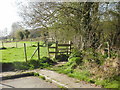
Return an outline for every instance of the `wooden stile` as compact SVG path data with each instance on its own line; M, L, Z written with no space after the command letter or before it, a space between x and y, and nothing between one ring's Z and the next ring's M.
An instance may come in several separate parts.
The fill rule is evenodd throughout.
M57 40L55 44L57 45L55 47L48 47L48 53L50 57L50 53L53 54L51 53L55 54L55 58L58 54L59 53L62 54L60 53L64 53L68 54L66 55L71 54L71 49L74 49L72 47L72 43L73 42L69 41L69 44L58 44L58 42ZM56 50L54 51L49 51L50 48L52 48Z

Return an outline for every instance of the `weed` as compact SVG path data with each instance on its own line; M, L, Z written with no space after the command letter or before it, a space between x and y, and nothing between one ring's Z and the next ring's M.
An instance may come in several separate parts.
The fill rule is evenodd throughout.
M38 77L44 80L46 80L45 76L41 76L41 75Z
M39 73L34 73L34 76L39 76Z
M60 88L62 89L60 90L69 90L65 87L60 85L57 86Z
M52 80L48 80L50 79L46 80L46 82L48 82L52 83Z

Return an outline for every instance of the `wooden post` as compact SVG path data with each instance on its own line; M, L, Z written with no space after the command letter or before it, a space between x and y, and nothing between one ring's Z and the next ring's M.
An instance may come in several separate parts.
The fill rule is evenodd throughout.
M55 52L55 59L58 54L58 41L56 41L56 45L55 50L56 54Z
M16 43L16 49L17 47L17 41Z
M48 53L49 58L50 58L49 49L49 45L47 43Z
M39 42L38 43L38 60L40 60L40 53Z
M26 44L24 42L24 52L26 63L27 61L27 57L26 48Z
M32 39L30 40L31 42L31 47L32 45Z
M69 52L69 46L67 46L66 49L67 51L66 53L68 56Z
M72 43L73 42L69 41L70 47L69 46L70 53L71 55L71 47Z
M108 53L108 59L110 56L110 50L109 43L107 41L107 45Z
M2 40L2 47L4 47L4 44Z

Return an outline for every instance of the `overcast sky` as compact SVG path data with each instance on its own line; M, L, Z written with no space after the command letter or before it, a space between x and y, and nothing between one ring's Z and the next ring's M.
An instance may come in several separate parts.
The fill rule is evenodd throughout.
M1 0L0 5L0 36L4 36L2 35L6 33L2 33L5 32L5 28L7 28L7 32L9 33L11 29L11 25L12 23L20 20L20 19L17 13L17 9L15 4L15 0Z

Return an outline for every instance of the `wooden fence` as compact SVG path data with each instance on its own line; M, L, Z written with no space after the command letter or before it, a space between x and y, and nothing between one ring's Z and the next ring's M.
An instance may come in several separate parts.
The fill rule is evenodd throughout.
M53 46L49 46L48 44L48 54L50 58L50 54L55 54L55 58L58 54L64 53L68 55L69 54L71 54L72 50L72 43L70 40L68 44L59 44L57 40L55 43L55 44L54 48ZM38 41L37 47L30 58L31 60L32 58L35 54L37 51L38 56L38 60L40 60L40 45ZM26 49L26 45L24 42L24 52L26 63L27 61L27 56ZM50 49L54 49L56 51L50 51Z
M52 45L52 47L48 45L48 54L50 58L50 54L55 54L55 58L59 53L62 54L60 53L64 53L68 54L66 55L71 54L72 50L71 52L72 46L72 42L70 40L68 44L59 44L57 40L55 43L55 44L54 48ZM55 49L55 51L50 51L50 49Z

